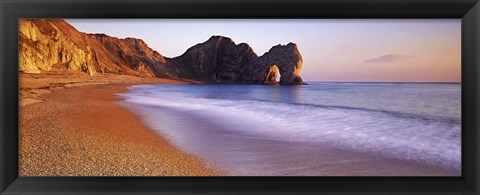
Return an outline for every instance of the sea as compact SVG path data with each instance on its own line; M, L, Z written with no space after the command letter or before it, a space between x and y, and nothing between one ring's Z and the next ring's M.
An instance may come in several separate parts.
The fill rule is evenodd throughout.
M235 175L414 175L461 175L461 83L381 83L329 82L309 82L307 85L191 84L159 84L131 86L128 93L118 94L124 99L118 102L140 117L144 123L181 150L199 156L205 160L208 165ZM415 167L409 172L403 172L411 167ZM429 172L421 172L429 168Z

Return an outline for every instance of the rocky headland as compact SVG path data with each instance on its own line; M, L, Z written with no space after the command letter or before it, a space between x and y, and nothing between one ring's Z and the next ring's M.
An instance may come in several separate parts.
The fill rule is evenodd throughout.
M188 79L209 82L262 84L276 84L280 75L280 84L289 85L304 84L300 74L303 62L301 55L296 44L292 43L274 46L267 52L261 56L257 55L247 43L236 44L229 37L213 36L205 42L193 46L180 56L172 58L168 58L153 50L142 39L129 38L121 39L102 34L89 34L80 32L62 19L22 19L19 23L19 71L27 73L36 73L52 71L70 71L83 72L93 76L106 73L142 77L152 77L174 79Z
M271 48L270 50L260 57L256 55L247 43L235 44L229 37L213 36L210 39L203 43L194 46L190 48L182 55L168 60L168 64L172 67L184 67L183 71L175 72L179 77L183 78L205 80L212 80L239 83L274 84L280 71L280 84L304 84L300 74L303 62L301 55L296 44L292 43L285 45L278 45Z

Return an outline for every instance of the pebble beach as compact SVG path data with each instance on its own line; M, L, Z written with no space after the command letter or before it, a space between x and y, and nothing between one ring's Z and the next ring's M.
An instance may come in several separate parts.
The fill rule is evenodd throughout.
M81 73L72 75L62 83L62 79L57 78L66 75L50 75L34 74L36 75L22 74L20 78L19 137L19 176L187 176L191 175L200 176L219 175L217 171L209 168L197 157L180 151L149 129L134 115L114 102L120 99L115 94L126 91L128 86L144 82L172 84L189 82L183 81L160 79L143 79L135 77L110 75L103 76L94 80L89 76Z

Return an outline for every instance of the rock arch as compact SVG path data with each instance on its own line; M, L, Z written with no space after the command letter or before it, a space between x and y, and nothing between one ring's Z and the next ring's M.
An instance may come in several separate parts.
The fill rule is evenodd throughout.
M262 65L266 71L262 73L264 84L271 84L280 75L280 84L285 85L292 85L305 84L300 76L300 74L303 64L303 60L298 49L296 44L290 43L286 45L278 45L273 47L266 53L262 56L260 58Z
M278 67L274 64L270 66L270 67L266 73L265 78L263 83L266 84L277 84L277 79L280 75L279 76L279 71Z

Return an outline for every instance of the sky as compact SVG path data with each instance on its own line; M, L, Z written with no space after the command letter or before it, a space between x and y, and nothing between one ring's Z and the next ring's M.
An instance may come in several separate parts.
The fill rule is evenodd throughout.
M82 32L91 33L101 33L120 38L132 37L144 40L150 47L166 57L175 57L181 55L190 47L196 44L204 42L213 35L220 35L229 37L236 43L248 43L258 55L262 55L275 45L281 44L296 43L303 58L303 68L300 74L305 81L379 82L461 82L461 19L288 19L137 19L67 19L66 21Z

